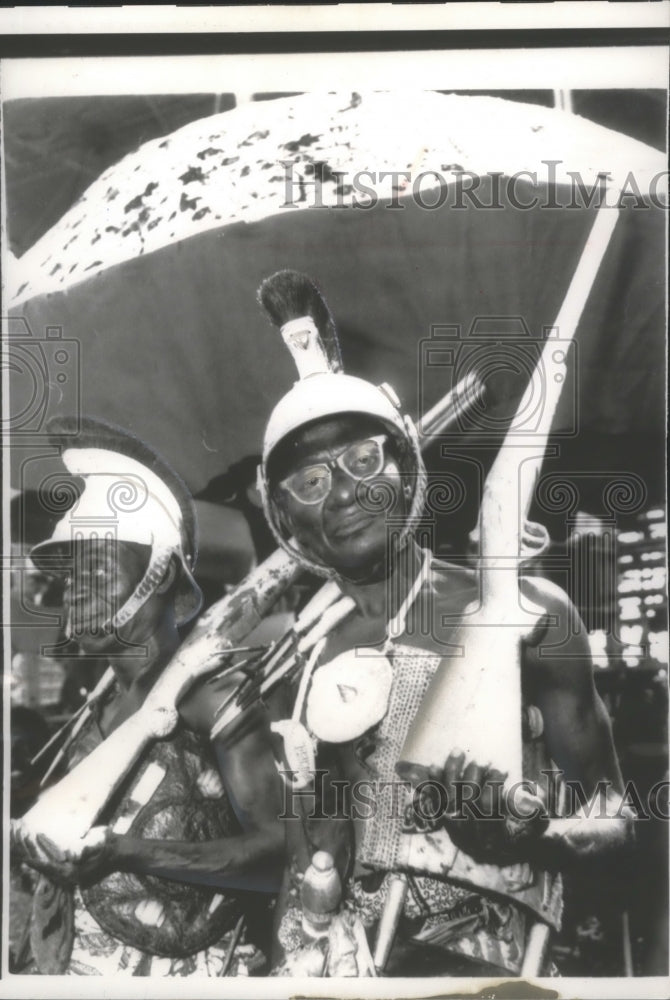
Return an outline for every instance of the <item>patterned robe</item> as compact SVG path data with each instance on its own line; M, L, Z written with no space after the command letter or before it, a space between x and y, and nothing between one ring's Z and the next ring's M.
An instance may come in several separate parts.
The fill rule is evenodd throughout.
M241 912L239 901L232 892L222 893L206 885L116 871L91 884L71 890L56 886L42 875L33 902L31 944L38 971L52 974L219 975L222 969L235 924ZM222 784L212 750L206 740L186 728L181 721L169 738L155 741L142 756L108 804L99 821L116 832L139 838L196 842L222 838L241 831ZM68 771L102 742L98 704L70 748L67 763ZM238 945L228 974L255 970L264 961L254 945Z

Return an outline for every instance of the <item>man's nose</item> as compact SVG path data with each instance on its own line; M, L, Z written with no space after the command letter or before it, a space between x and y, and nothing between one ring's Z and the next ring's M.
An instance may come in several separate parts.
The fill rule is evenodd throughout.
M354 479L338 466L333 470L331 470L332 480L330 493L328 499L333 504L339 506L351 506L355 501L357 484Z

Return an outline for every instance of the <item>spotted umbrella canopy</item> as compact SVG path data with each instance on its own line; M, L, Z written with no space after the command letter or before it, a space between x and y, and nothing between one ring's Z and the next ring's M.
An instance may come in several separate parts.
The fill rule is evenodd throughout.
M593 193L602 174L626 192L619 224L578 330L579 376L565 391L556 425L570 435L585 432L613 437L644 433L663 419L663 214L653 201L664 166L662 153L568 113L492 98L394 93L308 95L252 105L193 122L164 139L150 141L103 174L63 218L11 267L8 286L13 344L29 345L10 374L12 421L18 432L28 411L34 423L74 407L127 427L154 444L197 491L240 459L258 452L267 414L295 377L285 352L254 301L261 278L284 266L308 272L319 282L337 319L347 371L394 386L411 412L420 413L451 387L472 330L536 337L556 316L594 215L578 192ZM20 447L13 450L16 485L31 485L43 472ZM49 389L38 402L28 356L39 340ZM447 330L457 338L451 361L431 362L431 344ZM53 357L58 337L66 344L65 381L55 384Z

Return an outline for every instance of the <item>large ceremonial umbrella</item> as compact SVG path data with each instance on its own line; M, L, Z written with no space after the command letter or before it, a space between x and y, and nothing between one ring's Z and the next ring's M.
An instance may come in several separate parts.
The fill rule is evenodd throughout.
M254 301L260 279L282 267L306 271L320 283L337 321L347 371L394 386L410 411L421 412L450 388L466 343L472 356L482 330L493 337L536 338L555 319L592 221L599 176L610 175L609 203L615 208L619 189L624 189L619 222L578 329L578 379L565 387L555 425L569 436L611 442L611 453L634 468L640 451L621 445L662 426L664 401L664 213L658 208L665 157L647 146L568 113L492 98L394 93L308 95L251 105L193 122L164 139L151 141L104 173L65 216L11 267L7 287L10 310L10 386L16 486L34 485L44 469L22 445L50 413L74 410L112 420L138 433L164 454L197 493L235 462L258 451L269 410L295 379L290 360Z

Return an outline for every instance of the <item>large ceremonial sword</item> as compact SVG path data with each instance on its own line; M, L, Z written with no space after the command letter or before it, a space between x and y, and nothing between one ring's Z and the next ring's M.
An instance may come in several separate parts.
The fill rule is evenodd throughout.
M415 785L429 777L430 768L442 768L451 749L459 748L469 759L506 773L508 786L522 779L522 745L521 646L547 612L543 608L531 607L518 588L522 528L529 510L546 451L548 439L567 374L566 350L572 341L618 218L618 210L602 206L597 213L554 326L549 331L534 373L487 478L480 510L481 546L479 562L481 602L469 611L450 643L462 654L443 657L408 732L396 769L400 777ZM394 877L380 922L374 964L381 971L387 962L407 892L407 877L401 873ZM547 925L538 922L529 933L522 975L538 975L549 932ZM534 428L526 434L522 431L530 395L541 384L544 404Z

